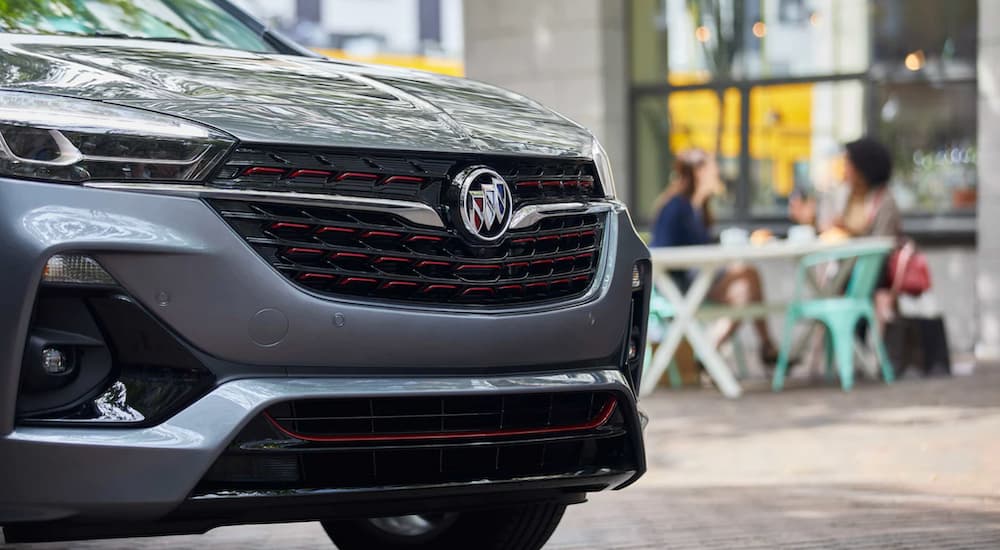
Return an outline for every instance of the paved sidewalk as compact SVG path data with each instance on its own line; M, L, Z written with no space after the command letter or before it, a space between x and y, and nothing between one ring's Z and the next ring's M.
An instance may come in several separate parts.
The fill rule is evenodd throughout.
M647 433L650 473L635 486L621 492L593 495L589 504L572 507L548 547L554 549L659 548L810 548L1000 548L1000 369L992 367L962 378L903 381L892 386L864 382L848 395L831 386L793 387L779 395L752 386L741 400L725 400L712 390L661 392L643 403L652 420ZM31 550L66 548L101 549L179 549L208 547L226 549L332 549L317 524L223 528L202 536L19 546Z
M993 367L962 378L902 381L890 387L868 382L847 395L830 386L795 387L776 395L761 387L737 401L720 399L710 391L659 393L645 405L653 420L647 433L650 474L626 492L596 495L590 504L571 509L550 548L1000 548L1000 369Z

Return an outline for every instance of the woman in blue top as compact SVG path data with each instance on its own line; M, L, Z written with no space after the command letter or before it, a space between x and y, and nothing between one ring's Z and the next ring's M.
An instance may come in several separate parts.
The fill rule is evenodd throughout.
M718 167L713 157L701 149L692 149L678 153L674 168L674 177L658 201L658 211L653 228L651 246L656 247L687 246L707 244L711 241L709 230L713 222L710 206L710 199L721 186ZM763 301L762 283L758 271L750 265L739 264L728 267L718 274L708 294L708 299L714 302L740 306ZM777 350L771 338L765 319L761 318L754 321L755 328L761 343L761 358L768 365L777 359ZM694 273L690 271L673 271L669 274L681 290L686 292L693 281ZM739 326L739 321L729 320L729 324L716 344L721 344L729 338Z

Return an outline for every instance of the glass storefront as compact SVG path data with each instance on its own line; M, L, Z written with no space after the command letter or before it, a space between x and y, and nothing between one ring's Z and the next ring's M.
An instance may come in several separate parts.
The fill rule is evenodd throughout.
M735 222L784 221L791 193L826 193L839 186L842 144L867 134L879 137L892 149L896 166L891 190L912 221L934 216L969 217L976 205L976 82L977 0L644 0L631 0L629 18L634 190L632 198L639 219L649 219L656 198L669 180L674 154L693 146L717 154L728 192L717 200L718 218Z

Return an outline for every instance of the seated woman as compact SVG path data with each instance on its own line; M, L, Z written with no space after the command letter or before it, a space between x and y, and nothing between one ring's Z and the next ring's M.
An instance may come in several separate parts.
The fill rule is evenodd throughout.
M822 234L849 237L859 237L870 236L902 238L901 214L888 188L892 172L892 161L890 152L883 144L871 138L862 138L845 144L844 165L844 181L848 188L846 203L840 209L840 214L822 224L817 218L817 204L814 198L805 199L793 196L789 203L789 217L797 223L815 225ZM888 289L888 282L883 280L883 286L874 296L879 319L884 321L892 317L897 308L896 295Z
M658 201L658 213L655 219L650 246L657 247L686 246L706 244L710 242L709 229L713 222L709 200L721 187L718 167L714 158L699 148L680 152L675 162L673 179ZM751 265L732 265L719 273L708 294L709 301L738 306L762 302L763 292L759 273ZM765 319L757 319L754 323L761 345L761 359L766 364L773 364L777 356L777 350L771 338ZM669 274L681 290L686 292L693 280L694 273L687 271L674 271ZM739 321L729 320L728 325L716 343L721 345L738 329Z
M805 199L793 196L789 203L789 215L795 222L802 224L816 224L821 232L840 231L851 237L872 236L900 237L901 233L901 214L887 187L892 171L891 154L885 146L872 138L864 138L845 144L844 180L848 187L847 201L840 214L827 223L817 224L817 207L815 199Z

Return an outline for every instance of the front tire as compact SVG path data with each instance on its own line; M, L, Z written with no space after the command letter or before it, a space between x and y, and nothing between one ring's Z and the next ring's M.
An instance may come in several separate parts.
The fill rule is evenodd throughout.
M562 518L565 508L563 504L543 503L492 510L443 514L430 514L354 520L323 521L322 526L339 550L422 550L426 549L449 550L538 550L546 543Z

